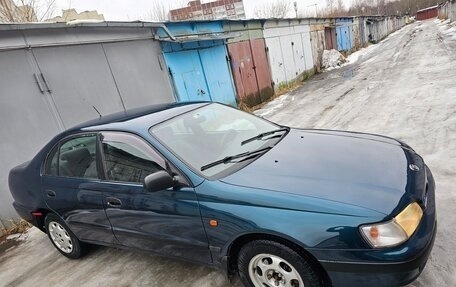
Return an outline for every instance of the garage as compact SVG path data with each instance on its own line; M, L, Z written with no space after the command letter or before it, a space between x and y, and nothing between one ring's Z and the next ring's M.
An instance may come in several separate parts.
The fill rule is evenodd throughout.
M14 166L32 158L40 148L54 135L81 122L108 114L142 106L175 101L159 42L154 40L155 30L160 28L157 24L147 23L86 23L77 25L53 24L0 25L2 39L0 43L0 111L3 123L15 123L1 125L0 131L4 136L1 141L1 146L4 153L0 166L1 170L8 171ZM15 217L16 214L11 205L12 199L7 186L7 173L1 173L0 178L0 189L4 190L0 206L4 217Z

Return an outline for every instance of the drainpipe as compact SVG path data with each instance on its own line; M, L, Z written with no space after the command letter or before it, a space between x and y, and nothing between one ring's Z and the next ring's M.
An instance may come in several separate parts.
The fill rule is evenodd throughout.
M164 31L172 41L176 41L176 38L174 37L166 26L166 25L161 23L159 24L152 23L151 26L154 28L160 28L164 30Z
M143 27L160 28L164 30L164 31L172 41L176 41L176 39L171 33L167 27L162 23L155 23L145 22L141 22L143 26ZM66 24L69 26L76 26L81 24L90 23L95 23L95 24L99 23L103 23L103 21L94 21L96 22L91 21L87 22L87 20L77 20L75 21L71 21Z

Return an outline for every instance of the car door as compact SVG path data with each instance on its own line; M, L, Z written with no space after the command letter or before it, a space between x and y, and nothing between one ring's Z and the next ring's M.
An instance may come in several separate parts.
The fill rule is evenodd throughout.
M82 241L90 241L96 243L117 243L106 215L103 203L103 193L99 186L103 184L100 180L97 165L97 133L91 133L89 134L81 134L70 137L63 140L53 148L48 157L45 166L45 171L42 177L42 189L43 197L49 209L58 215L64 220L75 235Z
M143 139L135 135L119 132L103 132L100 138L101 142L102 157L105 180L105 188L104 199L107 215L111 223L114 234L122 245L160 253L164 255L180 257L206 263L212 262L205 231L203 226L195 191L178 171L174 168ZM144 178L152 173L164 170L172 173L182 181L177 187L151 192L144 189Z

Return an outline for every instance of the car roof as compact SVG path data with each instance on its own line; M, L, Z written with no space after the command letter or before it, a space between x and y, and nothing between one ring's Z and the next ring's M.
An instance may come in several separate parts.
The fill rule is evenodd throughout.
M184 103L171 103L151 105L106 115L95 119L84 122L65 131L65 134L74 133L82 131L107 129L120 130L137 130L137 124L143 122L147 123L148 128L162 122L186 112L203 106L209 104L209 102L188 102Z

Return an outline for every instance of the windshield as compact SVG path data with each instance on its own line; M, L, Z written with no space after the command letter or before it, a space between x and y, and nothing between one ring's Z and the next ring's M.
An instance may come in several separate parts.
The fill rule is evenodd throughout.
M230 107L219 104L209 104L166 121L151 128L150 133L190 167L197 172L209 178L215 177L227 171L233 171L243 167L242 163L249 162L257 157L251 156L243 159L239 159L243 154L250 155L256 151L275 144L286 132L278 126L255 116Z

